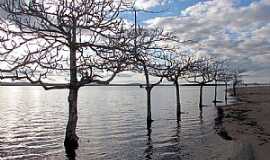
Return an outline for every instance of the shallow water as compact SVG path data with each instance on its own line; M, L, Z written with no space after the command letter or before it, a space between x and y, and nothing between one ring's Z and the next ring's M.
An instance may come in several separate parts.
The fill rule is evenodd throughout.
M181 87L181 91L182 119L181 124L177 126L176 119L175 91L173 87L157 87L153 89L152 96L152 117L154 121L151 130L146 130L146 103L145 90L138 87L83 87L79 93L79 118L77 130L79 138L79 149L76 150L76 159L93 159L97 160L110 159L116 160L123 159L137 160L142 159L181 159L185 160L194 159L224 159L224 152L220 146L227 146L228 142L224 140L215 133L215 125L214 120L217 116L217 111L214 105L212 104L214 89L213 87L204 87L204 102L207 106L203 108L203 113L201 116L198 108L199 92L199 87ZM68 110L67 97L68 91L62 90L45 91L39 87L0 87L0 159L67 159L63 145L65 130L68 114ZM223 100L224 94L224 88L219 86L218 93L218 100Z

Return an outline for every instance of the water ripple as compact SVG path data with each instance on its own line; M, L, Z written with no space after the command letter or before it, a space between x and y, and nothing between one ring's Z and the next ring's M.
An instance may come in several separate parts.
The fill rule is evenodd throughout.
M185 94L182 100L182 111L186 113L182 115L182 122L177 126L175 115L174 88L157 87L153 92L153 118L154 120L151 131L146 129L146 111L144 90L134 87L117 87L113 88L97 87L91 87L80 90L78 131L80 148L76 151L77 159L94 159L98 160L109 159L127 159L131 160L144 159L155 159L159 160L172 159L182 159L186 160L193 159L200 159L198 155L204 156L210 154L217 159L221 156L215 149L215 144L212 144L211 139L216 138L217 145L227 143L220 140L215 134L213 129L214 125L213 120L216 115L216 111L214 107L210 105L204 109L203 115L199 114L197 103L197 98L194 97L196 89L183 88L182 90ZM23 87L0 87L0 126L0 160L18 160L45 159L60 160L65 159L65 151L63 145L68 112L67 97L67 91L52 91L46 92L39 88ZM205 91L210 96L211 88ZM206 99L206 103L212 102L212 99ZM98 96L100 93L107 96Z

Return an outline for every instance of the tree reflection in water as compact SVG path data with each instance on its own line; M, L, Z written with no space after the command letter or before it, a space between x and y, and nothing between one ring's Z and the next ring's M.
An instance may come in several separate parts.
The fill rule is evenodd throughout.
M65 147L66 156L68 160L76 160L76 149L78 148L73 148Z
M151 136L152 130L153 129L149 128L147 130L147 139L146 148L144 152L145 156L145 160L151 160L153 155L153 145Z

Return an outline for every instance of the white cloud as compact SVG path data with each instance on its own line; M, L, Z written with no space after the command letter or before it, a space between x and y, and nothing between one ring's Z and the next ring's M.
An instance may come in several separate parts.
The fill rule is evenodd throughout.
M209 54L232 58L239 61L240 67L244 67L247 69L253 70L265 67L269 67L270 61L269 55L270 55L270 0L264 0L253 2L247 6L241 6L237 5L235 0L213 0L198 3L182 11L180 15L168 17L158 17L147 21L146 24L151 27L156 26L161 26L166 30L175 32L180 39L185 40L190 39L195 40L199 40L203 47L203 50Z
M169 1L169 0L133 0L133 2L135 1L135 7L139 8L140 9L149 9L156 6L161 5L163 5Z

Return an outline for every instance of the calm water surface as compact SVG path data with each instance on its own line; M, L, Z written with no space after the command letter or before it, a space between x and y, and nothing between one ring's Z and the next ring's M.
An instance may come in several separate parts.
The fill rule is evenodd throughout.
M181 124L177 126L176 119L175 91L173 87L157 87L153 89L152 98L152 117L154 121L152 125L152 130L146 130L146 103L145 90L137 87L87 87L81 89L79 93L79 118L77 130L79 138L79 148L76 152L76 159L83 160L93 159L98 160L110 159L115 160L123 160L178 159L187 160L224 159L224 154L221 146L225 146L229 144L215 133L215 125L214 120L217 116L217 111L214 105L212 104L214 89L213 87L204 87L204 102L205 106L201 117L198 107L199 93L199 87L182 87L181 90L182 111L183 111ZM0 159L61 159L67 159L63 145L68 112L67 95L69 91L63 90L44 91L41 87L0 87ZM218 99L223 101L224 93L224 88L220 87L218 91Z

